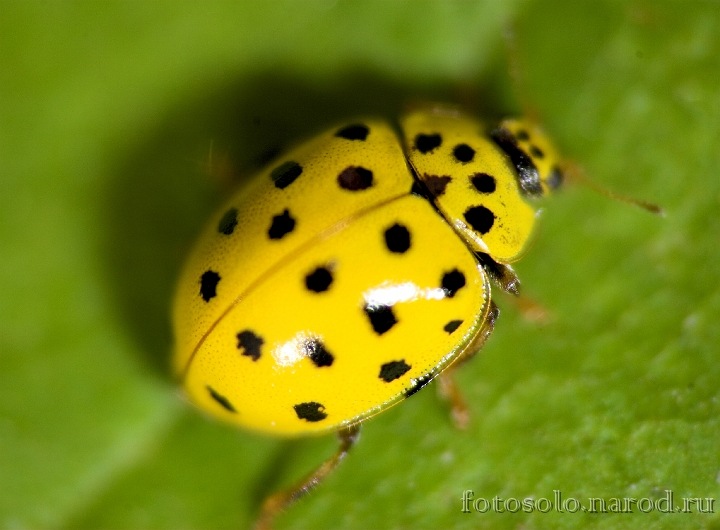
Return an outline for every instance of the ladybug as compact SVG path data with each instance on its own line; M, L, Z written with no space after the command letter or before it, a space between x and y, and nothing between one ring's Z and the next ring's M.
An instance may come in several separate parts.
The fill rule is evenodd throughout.
M532 201L558 188L564 179L557 152L547 136L529 120L509 119L489 126L454 107L438 105L411 110L399 120L398 130L382 119L360 119L340 124L286 152L249 181L212 216L182 271L174 302L174 369L191 401L206 413L238 426L278 436L295 436L337 432L341 438L338 452L294 488L267 498L260 519L267 524L280 509L315 486L345 455L356 439L360 423L415 394L444 371L477 353L491 334L498 312L491 298L491 283L517 295L519 282L510 264L521 257L532 234L537 212ZM466 417L459 395L445 371L444 388L453 399L459 423Z

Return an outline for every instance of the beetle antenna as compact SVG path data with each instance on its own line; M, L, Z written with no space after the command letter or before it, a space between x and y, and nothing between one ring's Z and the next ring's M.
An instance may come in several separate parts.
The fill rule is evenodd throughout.
M508 68L514 91L519 102L524 115L531 123L542 123L537 107L531 103L532 99L528 93L527 82L525 75L526 69L523 64L519 50L517 34L515 21L508 21L503 32L508 60ZM630 204L657 215L664 216L664 211L659 205L646 201L619 194L598 184L591 179L580 165L571 161L563 161L563 173L566 179L572 182L580 183L589 188L611 199Z
M665 215L663 208L654 203L620 194L602 186L591 179L580 165L571 161L565 161L563 165L563 174L568 181L581 184L611 199L629 204L638 207L656 215L663 216Z

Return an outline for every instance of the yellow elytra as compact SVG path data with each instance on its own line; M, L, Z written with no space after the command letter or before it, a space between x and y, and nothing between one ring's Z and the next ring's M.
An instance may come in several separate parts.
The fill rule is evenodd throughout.
M359 423L418 391L448 367L477 353L492 329L496 312L490 293L490 279L497 280L502 288L515 293L518 281L508 264L520 258L536 224L533 200L558 186L562 180L557 155L549 140L535 126L516 119L489 126L449 106L414 110L400 119L400 136L386 121L375 119L352 120L327 130L278 158L227 201L208 222L182 273L174 302L173 321L175 339L174 368L193 404L223 420L274 435L299 435L336 431L344 438L342 457L352 443ZM273 505L288 503L317 481L318 472L294 490Z

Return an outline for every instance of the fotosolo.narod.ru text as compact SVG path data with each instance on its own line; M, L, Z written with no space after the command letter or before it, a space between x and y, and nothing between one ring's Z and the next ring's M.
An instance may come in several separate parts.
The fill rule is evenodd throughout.
M664 490L664 495L658 498L642 497L611 497L607 498L595 497L588 497L584 501L574 497L563 498L561 490L553 490L553 498L541 497L537 498L531 497L520 498L495 496L491 498L480 497L474 498L474 490L463 490L461 513L486 513L490 512L501 513L531 513L535 512L546 513L553 511L560 513L574 513L578 512L591 513L648 513L654 511L664 513L714 513L715 499L710 497L687 497L679 498L677 505L673 490Z

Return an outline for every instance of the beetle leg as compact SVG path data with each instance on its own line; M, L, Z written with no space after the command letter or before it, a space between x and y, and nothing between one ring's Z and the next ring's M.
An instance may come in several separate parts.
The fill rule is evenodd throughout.
M457 428L463 430L467 428L470 418L468 406L454 378L454 371L461 365L476 355L482 348L492 332L494 328L495 322L499 314L499 310L494 302L491 301L489 312L478 333L474 339L465 350L450 367L440 374L438 378L438 389L440 396L450 404L451 410L451 415L453 422Z
M264 500L257 520L254 527L255 530L270 530L275 517L290 505L307 494L326 478L340 463L346 456L359 437L360 424L356 424L338 431L338 435L340 443L337 451L316 469L290 488L273 493Z

